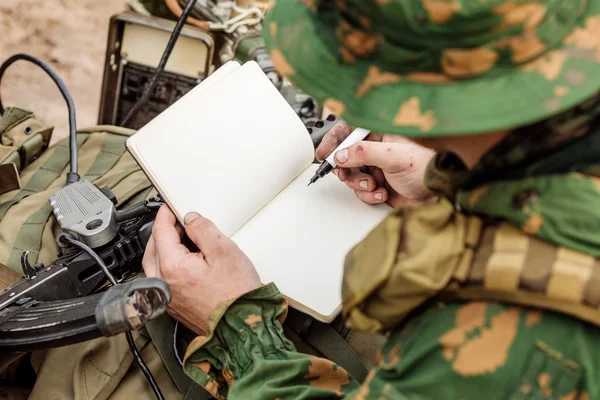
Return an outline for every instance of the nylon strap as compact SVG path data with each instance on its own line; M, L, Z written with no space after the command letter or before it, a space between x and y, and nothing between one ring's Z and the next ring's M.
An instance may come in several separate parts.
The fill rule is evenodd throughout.
M32 194L40 192L46 189L54 180L58 178L69 163L69 145L68 140L63 140L56 148L54 152L48 159L34 174L24 188L20 191L10 200L0 205L0 221L2 219L10 207ZM79 147L84 143L89 134L77 134L77 146Z
M129 138L125 136L112 134L108 134L103 142L103 146L101 151L83 179L92 182L107 173L118 161L125 151L125 141Z
M21 147L23 154L21 168L22 169L26 168L32 162L40 155L44 148L44 139L43 135L38 133L30 139L23 143Z
M29 250L29 262L33 264L37 263L42 243L42 235L46 224L52 212L51 208L46 201L44 206L33 214L26 220L17 234L7 264L9 268L16 272L21 273L20 257L24 251ZM124 144L127 137L119 135L107 135L103 143L102 148L86 175L83 179L92 181L103 175L111 169L117 162L125 150Z
M329 325L315 320L308 332L304 337L307 342L321 353L327 358L343 368L355 378L358 382L362 383L368 374L368 370L358 355L345 339L333 328Z
M169 374L183 396L184 400L208 400L213 398L208 392L186 375L182 367L177 363L177 359L173 347L173 337L175 326L173 319L167 314L163 314L158 318L148 322L145 326Z

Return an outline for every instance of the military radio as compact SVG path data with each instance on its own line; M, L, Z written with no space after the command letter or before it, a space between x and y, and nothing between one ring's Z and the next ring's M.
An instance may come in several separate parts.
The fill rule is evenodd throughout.
M125 121L157 70L164 49L175 22L165 17L181 17L186 0L155 0L146 3L146 7L152 10L161 10L161 17L144 15L149 13L140 2L135 9L141 12L128 12L115 15L110 21L98 123L123 126L134 129L139 129L228 61L235 60L240 62L255 61L308 127L312 126L320 119L326 117L322 108L314 99L296 88L277 72L266 49L262 33L261 20L271 1L259 0L218 0L198 1L192 8L186 25L182 30L169 59L148 99L130 119ZM170 15L165 15L164 6L168 7Z
M145 16L131 12L114 15L110 22L98 121L99 124L120 125L139 98L150 80L155 73L161 57L175 23L167 19ZM215 43L213 36L207 32L192 26L186 26L182 30L168 62L148 100L130 121L123 126L134 129L139 129L163 111L203 80L212 72Z

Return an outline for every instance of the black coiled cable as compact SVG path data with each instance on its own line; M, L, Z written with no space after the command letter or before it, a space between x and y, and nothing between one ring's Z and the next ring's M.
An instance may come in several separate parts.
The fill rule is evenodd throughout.
M156 396L157 400L164 400L163 395L154 377L143 360L134 342L131 332L126 332L125 335L131 352L138 366L139 366ZM68 236L69 235L64 235L60 237L63 243L73 245L86 253L97 263L104 273L109 281L114 285L118 285L114 277L110 272L107 266L94 250L83 243Z
M79 180L78 169L78 158L76 140L76 119L74 103L70 94L64 83L56 73L45 63L39 59L28 54L21 53L14 55L5 61L0 67L0 83L5 72L11 65L17 61L22 60L30 62L44 70L56 84L68 106L69 124L70 171L67 175L67 184L75 182ZM0 114L4 114L4 108L0 98Z
M142 95L121 122L119 125L125 127L138 112L144 104L148 101L158 82L158 78L163 72L173 49L186 21L191 13L197 0L189 0L183 12L179 18L175 26L167 45L154 74L148 84Z

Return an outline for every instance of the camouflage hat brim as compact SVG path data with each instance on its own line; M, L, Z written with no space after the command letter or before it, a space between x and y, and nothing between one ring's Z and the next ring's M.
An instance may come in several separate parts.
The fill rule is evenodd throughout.
M386 69L377 57L367 58L348 54L340 46L339 26L329 18L315 12L314 1L278 0L265 19L265 39L272 58L279 71L297 86L320 101L328 108L354 126L360 126L375 132L398 134L410 137L430 137L482 133L521 126L543 119L577 105L600 90L600 1L592 0L585 2L569 25L555 28L564 30L560 40L532 61L499 66L500 72L467 79L450 79L447 74L417 71L403 72ZM498 58L482 47L466 52L456 51L455 59L459 68L468 57L467 69L486 68ZM518 58L519 43L504 44L512 50L513 59ZM370 42L368 37L362 39L361 46L376 45L377 37ZM390 1L378 1L384 8ZM386 51L382 45L378 53Z

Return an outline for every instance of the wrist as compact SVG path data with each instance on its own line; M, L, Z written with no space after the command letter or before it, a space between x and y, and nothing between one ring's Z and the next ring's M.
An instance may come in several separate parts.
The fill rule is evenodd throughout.
M209 319L210 330L208 335L196 337L188 347L184 360L184 368L187 374L217 397L224 397L228 385L245 375L256 359L265 359L283 351L294 351L294 345L284 336L282 324L287 314L287 302L272 283L257 289L229 302L219 304Z

